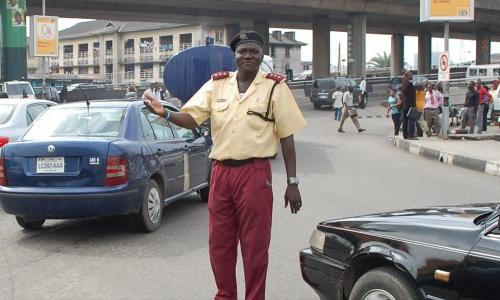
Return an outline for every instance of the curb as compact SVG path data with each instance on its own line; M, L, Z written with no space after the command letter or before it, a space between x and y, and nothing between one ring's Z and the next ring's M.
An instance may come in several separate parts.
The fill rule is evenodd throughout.
M446 164L476 171L500 177L500 162L490 161L468 157L451 152L438 150L427 147L421 146L417 144L399 137L395 137L389 136L388 139L395 147L403 150L415 155L419 155L429 159L437 161Z

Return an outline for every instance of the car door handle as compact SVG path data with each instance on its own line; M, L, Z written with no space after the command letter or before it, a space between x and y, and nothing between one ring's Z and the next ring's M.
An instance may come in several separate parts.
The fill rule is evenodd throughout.
M156 154L157 155L159 156L160 155L163 153L162 149L157 149Z

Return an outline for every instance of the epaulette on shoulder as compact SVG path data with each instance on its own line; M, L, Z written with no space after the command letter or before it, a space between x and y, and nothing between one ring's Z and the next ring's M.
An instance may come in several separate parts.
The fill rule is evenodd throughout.
M279 74L272 73L268 73L266 76L267 79L269 79L273 80L277 82L282 82L285 78L285 77Z
M218 80L222 79L227 78L230 76L230 72L226 71L222 72L217 72L213 74L212 75L212 79L214 80Z

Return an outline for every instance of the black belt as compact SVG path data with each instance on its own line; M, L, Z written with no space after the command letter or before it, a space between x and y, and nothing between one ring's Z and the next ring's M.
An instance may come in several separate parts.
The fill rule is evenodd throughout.
M241 160L236 160L230 159L218 161L220 163L225 166L232 167L239 167L252 162L257 159L268 159L267 157L265 158L252 158Z

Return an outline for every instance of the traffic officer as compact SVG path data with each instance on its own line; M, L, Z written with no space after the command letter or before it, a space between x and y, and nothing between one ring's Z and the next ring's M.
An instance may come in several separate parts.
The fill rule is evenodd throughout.
M285 208L290 204L291 213L296 214L301 208L301 200L296 173L296 160L293 134L298 130L306 126L306 122L291 92L280 75L260 72L259 68L263 58L263 39L257 32L243 32L232 38L230 45L235 54L237 72L217 72L183 107L180 112L174 112L164 109L151 92L146 92L143 97L145 103L152 112L164 117L173 123L186 128L195 128L211 117L211 131L214 145L210 156L213 160L208 206L209 212L209 251L211 264L218 290L215 299L237 299L236 268L238 241L241 248L245 275L246 299L265 299L265 288L272 219L272 175L269 158L277 154L279 141L281 145L288 178L288 185L284 196Z

